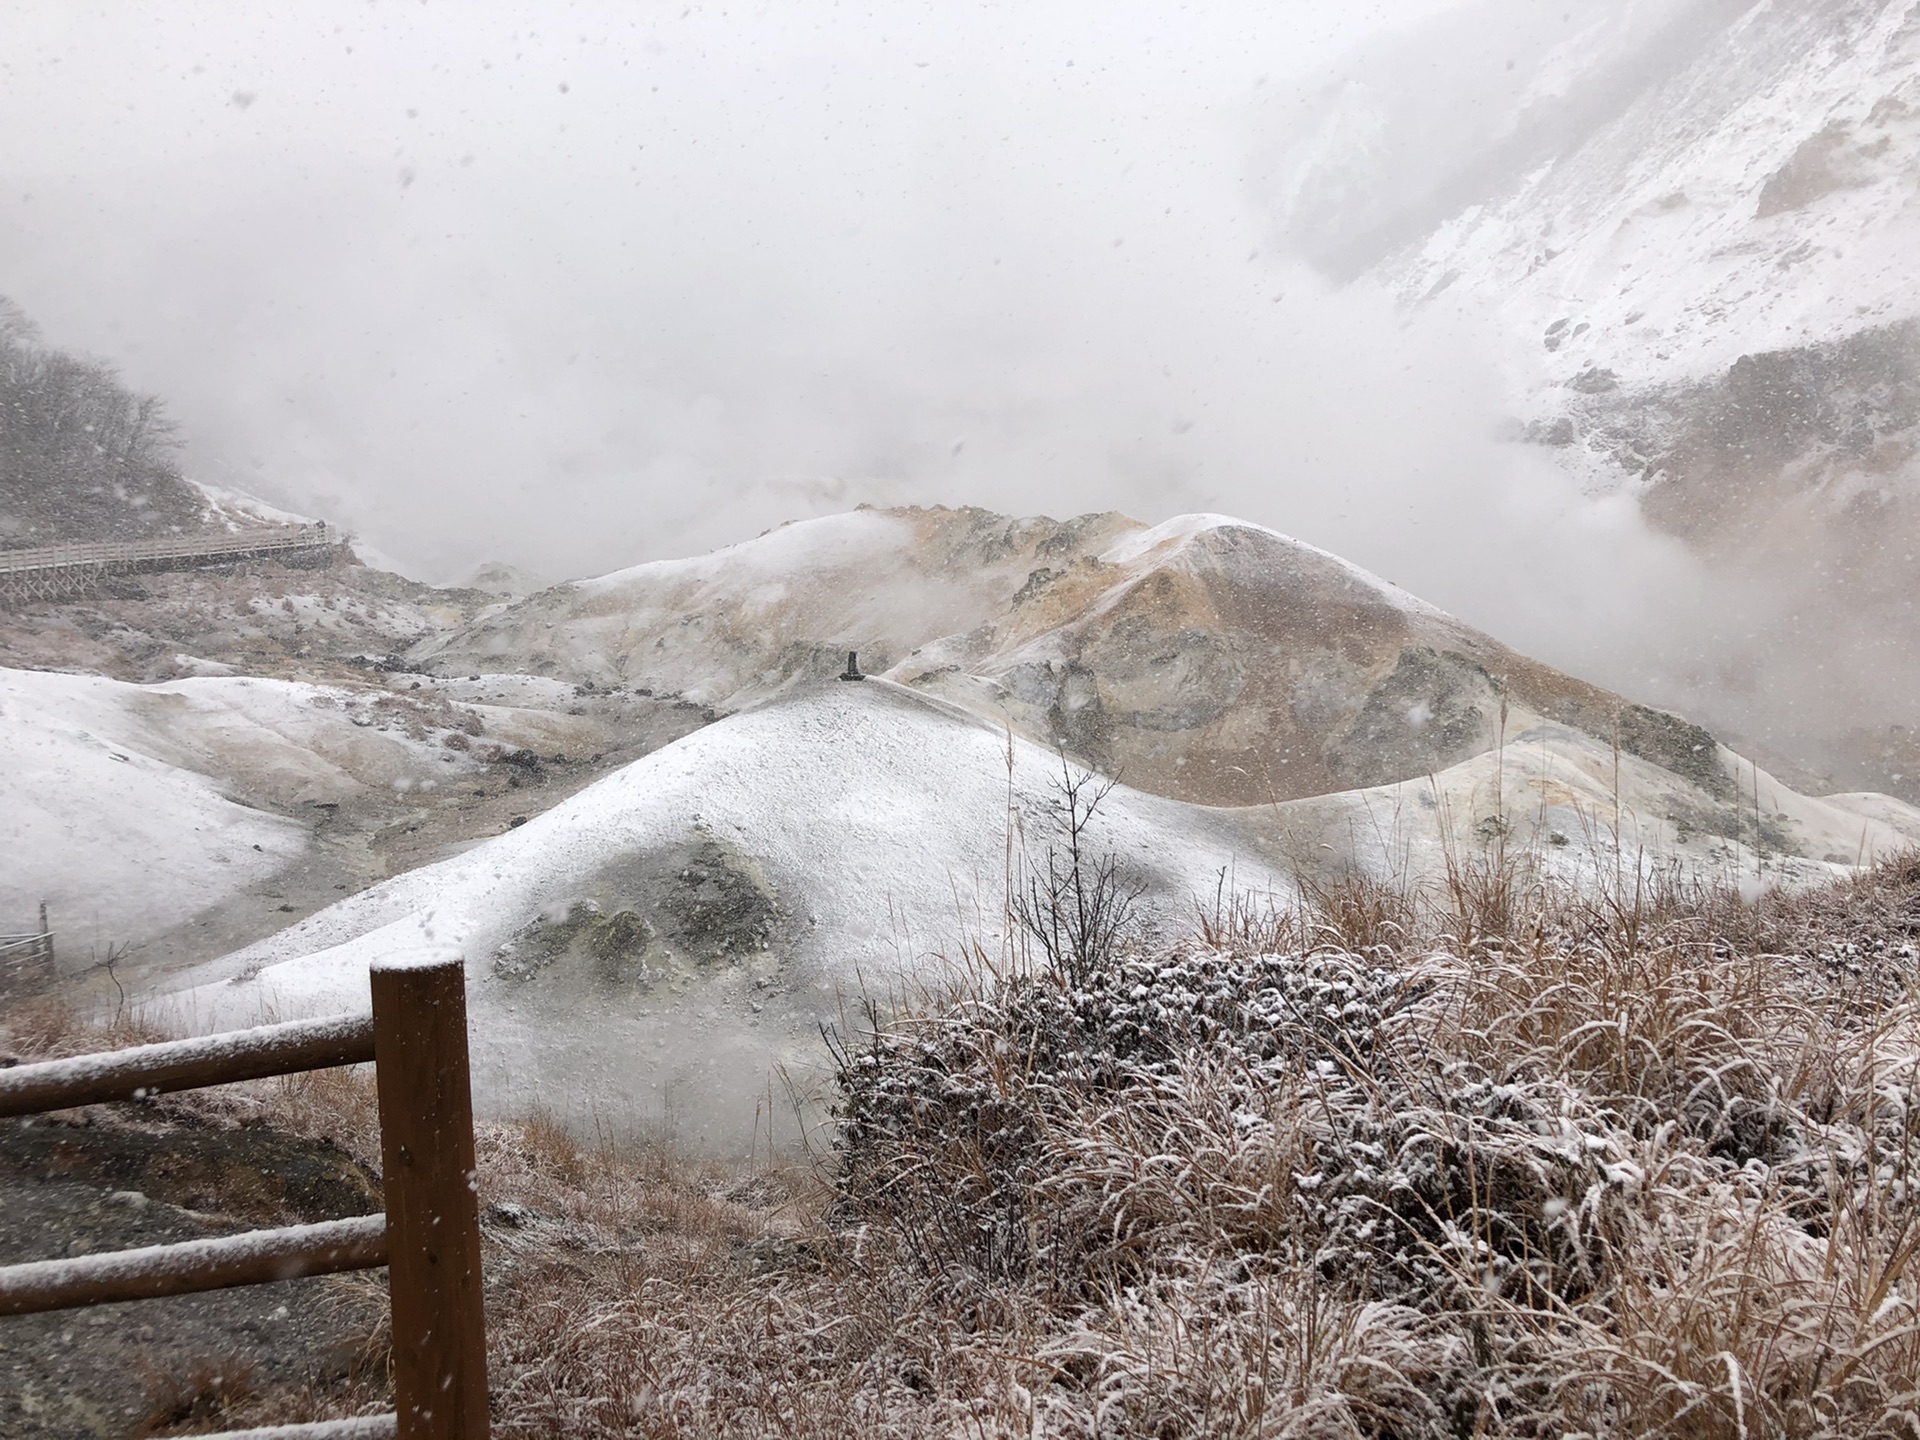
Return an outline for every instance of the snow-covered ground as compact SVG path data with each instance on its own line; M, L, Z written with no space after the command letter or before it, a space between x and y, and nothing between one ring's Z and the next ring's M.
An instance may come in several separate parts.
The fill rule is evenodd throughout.
M211 779L163 760L126 737L143 731L121 702L130 687L105 679L0 671L0 929L27 931L43 902L58 930L63 969L73 970L117 947L171 927L296 861L308 847L306 826L229 800Z
M489 746L530 747L543 754L576 746L580 724L563 714L508 705L447 702L430 692L360 690L246 676L206 677L145 686L93 676L0 669L0 929L23 928L45 901L71 960L152 938L305 856L316 804L338 804L368 790L428 791L476 771ZM494 687L500 695L527 688L512 678Z

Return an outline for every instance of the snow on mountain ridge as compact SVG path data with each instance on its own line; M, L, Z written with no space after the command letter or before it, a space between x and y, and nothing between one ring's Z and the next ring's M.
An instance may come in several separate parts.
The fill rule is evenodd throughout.
M1002 611L1038 568L1087 556L1139 522L1114 515L1016 521L989 511L936 509L860 511L791 524L703 556L650 563L542 592L413 649L414 662L438 671L513 670L669 692L718 709L735 710L782 694L807 675L835 674L849 649L861 652L863 665L878 672L938 636L972 630Z
M1376 591L1394 605L1411 613L1459 623L1444 611L1417 596L1334 553L1267 527L1225 515L1201 512L1176 516L1118 541L1097 557L1101 564L1125 565L1148 557L1165 546L1168 552L1206 533L1219 530L1241 530L1259 534L1280 545L1340 568L1360 583Z
M1278 162L1277 225L1286 244L1354 262L1326 267L1484 335L1506 428L1593 497L1613 496L1690 550L1703 586L1673 614L1673 630L1634 641L1666 656L1666 695L1758 746L1810 784L1920 796L1910 720L1920 684L1908 659L1920 644L1911 594L1920 538L1920 4L1912 0L1674 0L1673 5L1589 7L1616 16L1591 62L1556 54L1549 32L1562 8L1479 0L1355 61L1345 90L1323 95ZM1364 134L1372 116L1373 145L1328 149L1333 128Z
M1532 410L1550 407L1557 387L1634 387L1714 374L1749 352L1828 340L1916 313L1920 253L1920 7L1907 0L1755 5L1717 44L1678 75L1641 94L1574 151L1549 158L1511 190L1464 209L1380 270L1383 278L1409 300L1430 301L1451 290L1495 304L1503 331L1517 337L1512 377Z

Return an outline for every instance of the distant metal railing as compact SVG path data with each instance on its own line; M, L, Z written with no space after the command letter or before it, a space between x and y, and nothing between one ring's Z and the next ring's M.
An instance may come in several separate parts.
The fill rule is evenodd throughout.
M284 1024L0 1070L0 1118L359 1063L376 1063L386 1212L376 1215L0 1268L0 1316L83 1307L385 1266L389 1269L396 1414L227 1433L233 1440L488 1440L486 1351L463 965L453 960L424 966L375 965L371 972L372 1014Z
M146 573L254 558L284 558L298 554L317 554L340 544L340 536L325 521L307 525L266 527L225 536L188 535L133 541L78 542L0 551L0 602L71 597L110 575Z
M0 991L18 980L41 981L52 978L54 971L53 940L49 934L29 934L25 935L0 935Z
M44 901L39 908L39 932L15 934L0 934L0 991L10 988L15 981L43 982L55 977L54 937L49 925L47 907Z

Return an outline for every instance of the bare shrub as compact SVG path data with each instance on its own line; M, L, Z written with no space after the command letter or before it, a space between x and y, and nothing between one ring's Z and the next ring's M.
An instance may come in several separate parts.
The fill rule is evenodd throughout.
M253 1397L254 1364L236 1353L222 1356L197 1358L179 1371L162 1371L147 1367L148 1411L132 1432L137 1438L186 1433L178 1427L190 1426L199 1431L210 1422L223 1421Z
M1129 956L1074 986L1053 975L1016 980L947 1014L874 1025L858 1042L835 1041L841 1091L836 1178L850 1214L882 1219L896 1230L907 1254L931 1275L957 1265L995 1279L1045 1277L1047 1285L1075 1293L1137 1260L1140 1248L1109 1206L1129 1190L1124 1180L1101 1171L1084 1195L1074 1182L1087 1174L1066 1137L1079 1136L1089 1118L1177 1129L1186 1117L1157 1107L1170 1085L1183 1095L1191 1055L1206 1052L1219 1061L1208 1073L1221 1105L1253 1104L1266 1081L1304 1066L1366 1063L1381 1016L1399 1000L1396 978L1342 954L1316 953L1301 957ZM1109 1155L1128 1147L1102 1142Z
M1076 768L1060 754L1061 773L1053 782L1053 805L1048 818L1057 832L1038 861L1023 851L1023 878L1009 900L1012 916L1025 936L1039 947L1049 969L1076 985L1113 963L1138 930L1137 906L1145 884L1124 877L1112 851L1095 852L1088 837L1100 807L1116 781Z

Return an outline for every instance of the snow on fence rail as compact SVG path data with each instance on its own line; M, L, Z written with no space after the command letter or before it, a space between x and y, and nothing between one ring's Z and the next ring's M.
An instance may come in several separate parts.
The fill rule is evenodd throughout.
M454 960L428 965L374 965L371 975L372 1014L291 1023L0 1070L0 1118L369 1061L376 1065L386 1214L0 1268L0 1315L32 1313L384 1266L389 1268L396 1414L229 1433L218 1440L483 1440L489 1435L485 1338L463 964Z
M119 542L82 542L0 551L0 602L71 597L109 575L145 573L254 558L281 558L322 553L341 543L337 532L323 522L296 526L272 526L219 537L199 535Z

